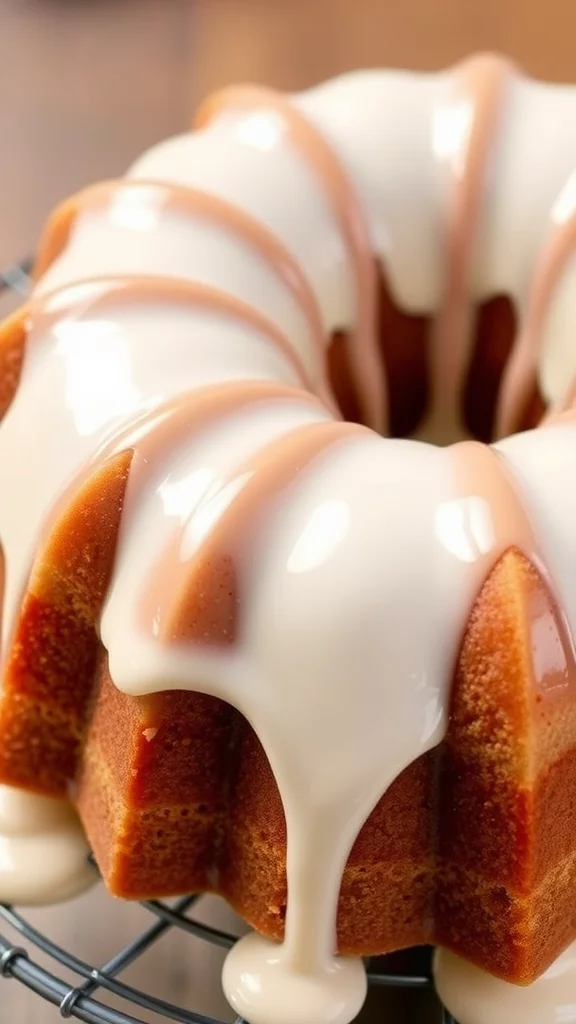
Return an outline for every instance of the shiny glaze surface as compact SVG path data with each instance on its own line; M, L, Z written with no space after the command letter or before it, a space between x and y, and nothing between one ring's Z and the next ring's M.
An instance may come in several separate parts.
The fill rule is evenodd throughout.
M130 694L186 687L221 697L238 707L259 735L276 777L288 825L288 896L285 942L277 947L250 935L229 953L223 979L231 1004L253 1024L284 1024L282 1005L290 1005L290 1024L347 1024L362 1006L366 984L361 962L333 956L341 874L359 830L382 794L403 768L443 740L452 675L469 612L484 580L504 552L514 546L540 567L566 618L559 646L569 647L576 625L573 559L576 491L571 470L576 429L571 417L486 448L469 440L443 449L419 440L386 440L365 427L341 423L327 382L326 349L334 330L348 331L350 367L368 426L381 428L386 418L386 379L375 337L375 264L381 261L402 309L434 315L431 358L432 402L423 436L442 444L457 438L474 303L505 291L517 305L522 325L507 372L498 417L504 433L519 423L527 393L539 379L548 401L563 406L576 361L565 345L566 323L572 323L572 220L557 213L576 155L576 134L549 151L533 137L575 108L575 90L530 83L497 57L478 57L442 74L419 76L395 72L358 72L289 99L256 89L232 91L205 108L199 130L155 147L122 180L80 193L55 215L40 250L37 287L19 327L25 335L24 365L0 429L0 467L11 483L9 500L0 503L0 537L6 556L2 655L6 672L19 609L49 521L104 458L130 447L133 453L113 575L99 624L115 685ZM567 673L549 648L535 675L561 683ZM0 874L0 890L26 895L16 861ZM16 793L3 822L4 834L26 834ZM69 877L78 879L78 845L73 845Z

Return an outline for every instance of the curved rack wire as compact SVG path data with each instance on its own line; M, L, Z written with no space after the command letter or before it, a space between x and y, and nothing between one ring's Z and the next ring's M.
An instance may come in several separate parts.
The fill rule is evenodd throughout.
M174 1021L180 1024L225 1024L225 1022L165 1001L119 980L121 974L171 929L178 929L181 933L227 949L235 943L237 936L206 925L191 914L198 900L194 895L173 902L149 901L140 904L151 916L151 924L100 967L91 965L57 944L47 935L32 926L23 915L11 906L0 905L0 918L14 935L13 940L0 933L0 979L14 979L57 1008L62 1018L74 1018L93 1024L147 1024L137 1014L141 1009L154 1014L159 1021ZM368 963L368 978L371 986L426 991L433 989L429 950L419 950L410 960L410 970L394 969L394 959L381 958ZM25 296L30 288L30 260L13 265L0 274L0 295L8 290ZM99 990L120 998L126 1006L126 1011L111 1008L95 997ZM50 957L50 970L34 962L35 950ZM64 981L59 975L61 967L74 974L75 984ZM458 1024L444 1008L440 1011L443 1024ZM234 1024L245 1024L239 1017Z

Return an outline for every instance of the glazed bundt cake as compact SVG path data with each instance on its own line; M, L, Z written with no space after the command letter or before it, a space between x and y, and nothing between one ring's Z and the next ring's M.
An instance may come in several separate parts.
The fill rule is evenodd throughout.
M34 901L71 895L91 878L82 827L110 892L134 900L192 891L220 892L256 930L230 951L223 975L229 1000L253 1024L314 1024L350 1021L362 1004L366 978L359 958L426 942L442 946L438 977L448 1000L461 957L502 984L535 982L576 938L576 678L572 637L576 626L575 547L576 181L575 88L529 82L503 59L480 55L444 73L359 72L287 99L257 88L232 89L206 105L196 131L161 144L139 160L124 179L87 189L55 211L39 249L33 295L0 332L0 465L5 483L0 505L4 574L0 751L0 829L14 856L0 867L0 898ZM46 834L55 846L50 881L40 869Z

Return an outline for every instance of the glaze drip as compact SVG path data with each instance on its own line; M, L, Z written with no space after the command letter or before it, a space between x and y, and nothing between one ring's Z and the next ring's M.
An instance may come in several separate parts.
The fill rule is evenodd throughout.
M258 87L235 87L211 98L199 113L196 124L200 127L217 117L219 112L246 110L251 115L262 109L280 117L291 143L317 173L333 209L334 218L347 245L349 259L354 271L356 294L356 307L349 344L349 360L365 409L365 421L374 429L384 432L386 421L385 409L386 401L385 381L376 338L376 311L377 289L376 267L370 244L369 233L364 213L351 182L346 175L331 148L316 129L288 100L276 93Z
M551 967L531 986L523 988L508 984L493 977L444 950L437 951L434 967L435 982L441 998L460 1024L524 1024L528 1021L532 1024L566 1024L576 1018L576 946L572 943Z
M432 128L438 159L446 165L452 184L450 192L445 241L446 264L444 293L435 323L431 347L431 377L433 396L432 418L436 420L423 428L450 443L462 429L462 398L472 332L473 307L470 301L470 281L478 223L486 197L487 181L502 109L505 102L507 81L512 69L505 60L487 54L465 61L453 78L451 93L435 112Z
M116 689L133 696L186 688L218 697L237 708L253 727L273 769L286 818L288 893L284 940L279 946L250 935L227 958L223 979L230 1002L252 1024L282 1024L282 1006L290 1006L290 1024L348 1023L362 1006L366 981L359 959L338 957L337 910L343 871L363 823L403 770L441 743L446 731L454 667L473 604L497 562L513 549L537 567L562 611L566 645L576 629L576 593L573 586L575 489L570 485L574 430L567 386L576 369L560 328L574 319L571 304L573 221L566 181L576 161L576 138L559 146L541 173L546 186L524 199L516 235L503 214L520 201L504 189L522 147L524 126L546 121L550 107L574 106L574 90L531 84L500 59L479 56L441 75L359 72L289 99L253 87L225 92L203 109L199 130L163 144L142 157L125 179L81 192L56 213L40 250L33 299L0 333L0 465L12 488L0 507L0 538L6 557L2 655L5 690L13 685L22 608L38 594L48 542L81 512L97 525L103 491L96 481L119 459L127 480L106 533L113 566L90 624L101 636ZM547 426L485 447L467 440L444 449L418 440L385 440L369 429L386 425L387 385L375 327L376 263L384 264L394 297L405 311L435 317L430 347L432 405L424 434L439 444L458 439L474 306L496 294L511 294L521 321L496 412L501 429L514 429L536 374L556 412ZM348 331L350 363L367 427L342 423L327 382L327 341L338 328ZM0 834L28 835L18 811L26 797L12 793ZM31 410L44 427L42 446L30 429ZM0 898L10 893L11 874L0 876Z

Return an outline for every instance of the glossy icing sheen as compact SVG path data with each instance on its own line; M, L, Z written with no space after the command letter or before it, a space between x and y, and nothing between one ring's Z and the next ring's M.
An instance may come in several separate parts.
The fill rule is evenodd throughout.
M97 881L97 873L88 860L89 849L79 823L71 808L61 801L20 792L5 786L0 786L0 881L2 902L40 905L72 898Z
M70 486L115 452L133 449L114 571L99 625L115 685L131 694L186 687L223 697L248 717L268 754L282 797L288 832L288 898L285 941L277 947L252 934L227 957L223 980L230 1002L252 1024L347 1024L362 1006L366 981L360 961L334 958L336 911L342 872L355 837L381 795L404 767L443 739L452 673L474 596L501 554L514 544L546 572L573 635L576 625L573 454L576 428L567 408L576 366L576 348L568 344L575 317L572 173L576 164L576 134L565 131L576 103L575 89L530 83L497 57L477 57L446 73L423 76L377 71L352 74L288 99L257 89L231 90L204 108L200 130L164 143L141 158L124 180L89 189L64 205L51 222L40 251L37 286L28 307L10 326L12 340L27 336L23 372L0 429L0 465L12 488L0 505L0 537L6 556L3 628L4 659L42 532ZM383 440L372 429L340 422L328 382L326 349L333 331L347 329L351 372L368 427L385 427L387 386L375 332L377 259L402 309L435 316L430 356L432 403L422 434L441 443L462 434L458 411L469 359L473 304L506 291L515 302L521 322L496 413L502 434L519 422L536 379L555 412L546 427L486 447L468 440L444 449L416 440ZM230 608L208 632L193 625L198 573L209 563L213 587L230 596ZM0 896L34 897L14 856L0 863ZM17 793L1 819L9 850L23 841ZM456 992L459 968L444 957L442 986ZM41 820L56 831L61 809L52 804ZM70 888L82 878L71 849ZM470 1024L493 1024L493 1017L479 1015ZM38 446L37 415L47 427ZM562 122L551 146L543 138Z
M553 965L533 984L524 988L514 986L493 977L444 950L438 950L435 957L434 976L438 993L459 1024L545 1024L572 1024L576 1019L576 943L569 946Z

